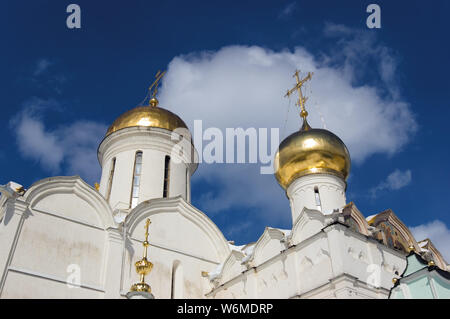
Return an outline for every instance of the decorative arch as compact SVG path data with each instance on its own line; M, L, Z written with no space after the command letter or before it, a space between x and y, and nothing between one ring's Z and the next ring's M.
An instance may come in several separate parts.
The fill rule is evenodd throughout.
M112 227L116 227L111 208L102 195L78 176L61 176L43 179L33 184L24 194L24 200L29 203L31 209L38 207L44 200L48 200L50 203L52 198L62 194L67 195L74 195L80 202L78 203L83 203L88 207L92 208L91 212L94 212L101 228L106 229ZM55 211L58 214L64 215L64 207L55 207Z
M290 244L297 244L310 237L320 232L325 226L325 216L318 211L304 208L295 222L292 229Z
M248 261L257 266L274 256L280 253L280 251L284 249L284 245L281 241L285 238L285 234L281 230L274 228L266 227L263 233L258 240L255 245L252 255Z
M408 254L409 251L409 246L413 246L415 251L420 252L420 248L411 232L409 230L400 220L394 213L391 209L382 212L377 215L369 221L369 225L380 229L383 235L383 241L385 245L392 248L401 250Z
M436 264L437 266L443 270L447 271L447 264L441 253L438 251L432 242L429 238L427 238L417 243L421 248L421 250L426 252L427 251L431 252L432 258L432 259Z
M343 209L343 214L345 221L350 227L352 229L366 236L370 235L369 234L368 228L368 224L366 220L362 214L353 202L348 203Z
M161 198L148 200L141 203L134 208L127 216L124 223L128 234L132 234L139 223L152 216L164 213L179 214L194 224L207 236L215 250L217 257L217 262L223 262L227 257L231 251L227 241L217 226L202 212L183 199L181 195L173 198Z
M233 278L241 273L241 272L246 270L246 268L242 265L242 261L245 256L243 253L235 250L232 250L228 257L225 261L218 277L216 278L222 283L223 283Z

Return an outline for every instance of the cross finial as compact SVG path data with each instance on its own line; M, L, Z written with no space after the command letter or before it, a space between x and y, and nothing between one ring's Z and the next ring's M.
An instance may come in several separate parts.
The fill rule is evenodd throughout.
M146 220L145 227L145 241L148 242L148 238L149 232L148 233L149 226L151 223L151 222L149 218Z
M153 267L153 264L147 260L147 250L149 245L148 238L149 233L148 232L149 226L151 223L150 219L148 218L145 223L145 240L143 243L144 248L143 257L135 263L136 271L140 276L140 282L135 284L131 287L131 291L147 292L151 294L151 288L145 281L145 276L150 273Z
M167 71L161 72L159 69L155 76L155 80L149 88L148 90L151 94L150 105L153 106L157 106L158 104L158 99L157 101L156 96L158 89L159 83L166 72Z
M308 113L305 108L305 104L307 100L307 97L304 97L301 89L304 83L311 79L313 74L313 73L309 72L305 78L301 79L299 75L301 71L297 70L296 70L293 77L297 78L296 79L296 84L292 89L288 90L285 96L286 97L290 97L291 93L292 94L296 89L298 93L298 100L296 104L300 106L301 110L300 114L304 121L304 125L306 122L306 118L308 114Z

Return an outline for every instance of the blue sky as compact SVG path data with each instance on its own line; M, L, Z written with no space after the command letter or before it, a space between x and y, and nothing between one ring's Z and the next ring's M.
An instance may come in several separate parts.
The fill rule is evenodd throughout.
M0 185L12 180L28 187L36 181L49 176L79 174L91 184L98 180L100 167L96 161L96 149L108 125L119 115L142 101L157 69L169 69L159 94L162 106L176 112L191 126L194 119L204 119L207 125L222 127L265 127L279 127L285 138L300 125L295 109L277 90L293 84L291 76L294 64L317 70L309 89L311 122L317 126L324 125L340 136L349 147L353 163L347 190L347 201L353 201L366 216L391 208L407 226L421 226L442 251L449 248L450 205L449 126L449 50L447 17L450 7L449 1L433 1L431 5L420 1L377 1L381 8L382 29L366 28L366 6L374 1L240 1L233 4L215 1L75 1L81 8L81 29L71 30L65 26L67 1L38 1L4 2L0 11L0 27L2 38L0 87L2 100L0 163ZM239 244L256 240L266 226L289 228L291 224L288 201L272 175L258 175L259 165L218 164L201 166L193 178L192 201L217 223L227 238ZM190 84L197 100L189 99L181 88ZM199 76L195 83L187 79L189 69ZM347 114L349 104L354 111ZM380 116L372 117L372 109Z

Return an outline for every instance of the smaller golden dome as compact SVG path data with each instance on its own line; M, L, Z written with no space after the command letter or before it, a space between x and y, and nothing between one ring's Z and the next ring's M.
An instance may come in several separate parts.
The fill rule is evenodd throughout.
M282 141L276 154L274 166L275 170L275 176L280 185L285 189L297 178L305 175L325 173L334 175L346 180L349 174L350 168L350 155L345 145L340 138L328 130L311 128L308 124L305 115L303 125L301 130L292 134Z
M121 129L129 127L137 127L137 126L161 128L173 131L178 128L183 128L187 129L187 127L183 120L175 114L163 108L157 107L158 102L155 97L149 101L151 102L149 106L139 106L126 112L117 118L107 130L106 136Z

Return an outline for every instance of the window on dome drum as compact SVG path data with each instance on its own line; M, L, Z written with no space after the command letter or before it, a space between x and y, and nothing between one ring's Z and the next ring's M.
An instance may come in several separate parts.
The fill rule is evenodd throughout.
M169 184L170 168L170 156L165 156L164 176L163 197L164 198L168 197Z
M189 180L189 171L190 170L186 169L186 200L189 201L190 201L190 197Z
M319 191L317 186L315 186L314 189L316 205L318 210L321 211L321 203Z
M137 205L139 197L140 181L141 177L142 163L142 151L138 151L135 156L135 160L133 176L132 185L131 200L130 207L133 208Z
M107 190L106 195L107 193L106 200L109 201L111 193L113 178L115 169L116 159L117 158L113 158L112 160L109 177L108 181Z

